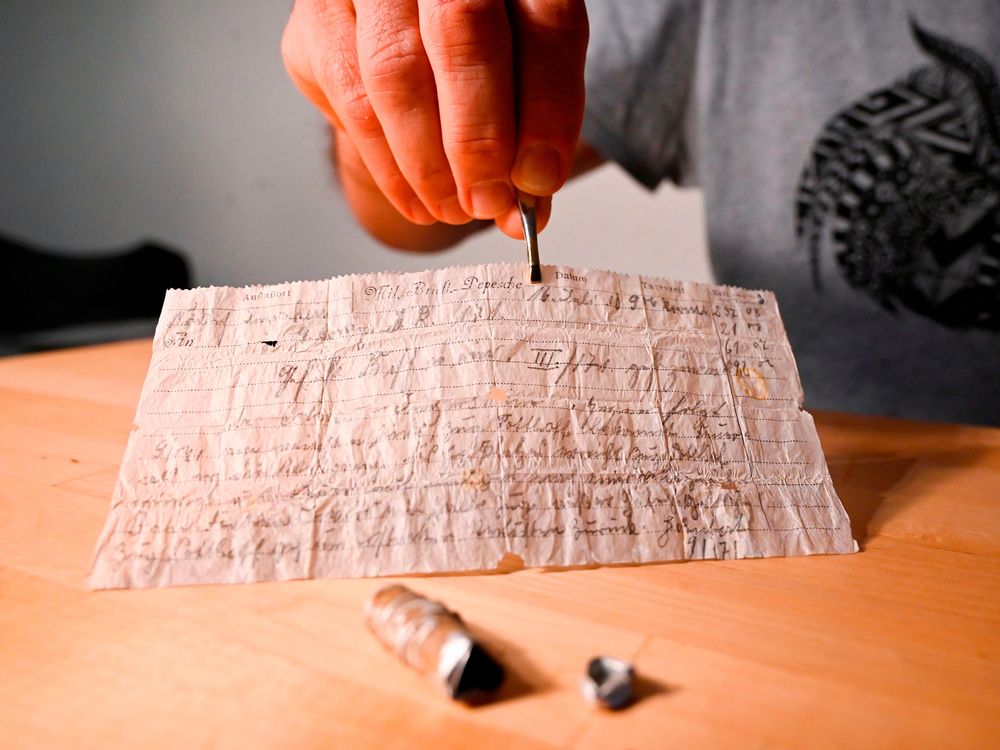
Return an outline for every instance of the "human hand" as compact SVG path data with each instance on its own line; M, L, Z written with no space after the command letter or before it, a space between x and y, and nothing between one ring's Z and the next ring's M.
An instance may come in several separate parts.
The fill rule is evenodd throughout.
M467 0L297 0L282 38L282 53L290 76L302 93L325 115L337 133L338 151L358 157L383 195L402 216L415 224L463 224L473 219L492 219L511 237L522 237L513 187L544 198L552 195L568 176L582 121L584 98L583 76L588 30L584 0ZM543 224L548 211L543 207L538 218Z

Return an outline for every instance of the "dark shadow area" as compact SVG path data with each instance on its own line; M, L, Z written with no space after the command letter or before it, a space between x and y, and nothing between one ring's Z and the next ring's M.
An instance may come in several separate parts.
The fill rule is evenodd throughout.
M665 683L654 678L648 677L638 672L635 677L634 688L634 699L624 708L626 709L652 697L659 695L677 692L679 688Z
M829 467L834 487L851 521L852 535L862 549L869 536L868 528L871 521L894 486L902 479L915 463L914 459L891 456L861 457L846 459L831 459Z
M474 705L482 705L514 700L547 691L553 687L552 683L537 669L523 651L514 644L481 627L466 623L471 634L505 670L505 678L498 691Z
M0 234L0 256L5 260L8 282L5 294L0 296L0 354L10 354L101 342L151 334L167 289L189 287L191 280L188 264L179 252L149 240L125 249L95 250L74 254L37 247Z

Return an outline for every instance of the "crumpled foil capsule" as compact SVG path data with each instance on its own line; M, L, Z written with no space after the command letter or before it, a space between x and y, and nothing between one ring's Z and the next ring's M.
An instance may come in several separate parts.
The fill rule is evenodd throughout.
M366 622L377 638L404 662L419 672L430 676L452 699L476 703L497 689L504 679L504 670L469 634L459 616L441 604L427 599L401 585L391 585L378 590L366 604Z
M630 703L634 697L635 670L632 665L619 659L598 656L588 662L586 674L581 686L583 694L590 702L614 710L621 709Z

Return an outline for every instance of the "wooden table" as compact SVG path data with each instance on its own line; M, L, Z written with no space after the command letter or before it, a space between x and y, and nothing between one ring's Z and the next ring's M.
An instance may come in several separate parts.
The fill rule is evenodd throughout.
M857 555L514 572L410 578L407 584L458 609L514 672L498 702L474 708L452 704L393 659L363 628L362 602L386 580L328 580L91 593L83 583L107 508L151 350L148 340L0 360L0 747L191 748L554 748L1000 747L1000 430L826 414L816 417L832 473L863 552ZM577 689L586 660L599 652L633 660L643 677L641 699L626 711L606 714L586 706Z

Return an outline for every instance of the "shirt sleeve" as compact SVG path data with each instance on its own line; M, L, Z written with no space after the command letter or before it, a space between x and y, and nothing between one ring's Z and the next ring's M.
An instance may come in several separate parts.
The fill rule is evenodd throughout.
M664 179L687 184L690 151L686 134L687 111L693 88L701 6L697 0L587 0L591 34L586 65L587 101L582 138L602 155L618 163L647 188L653 189Z

